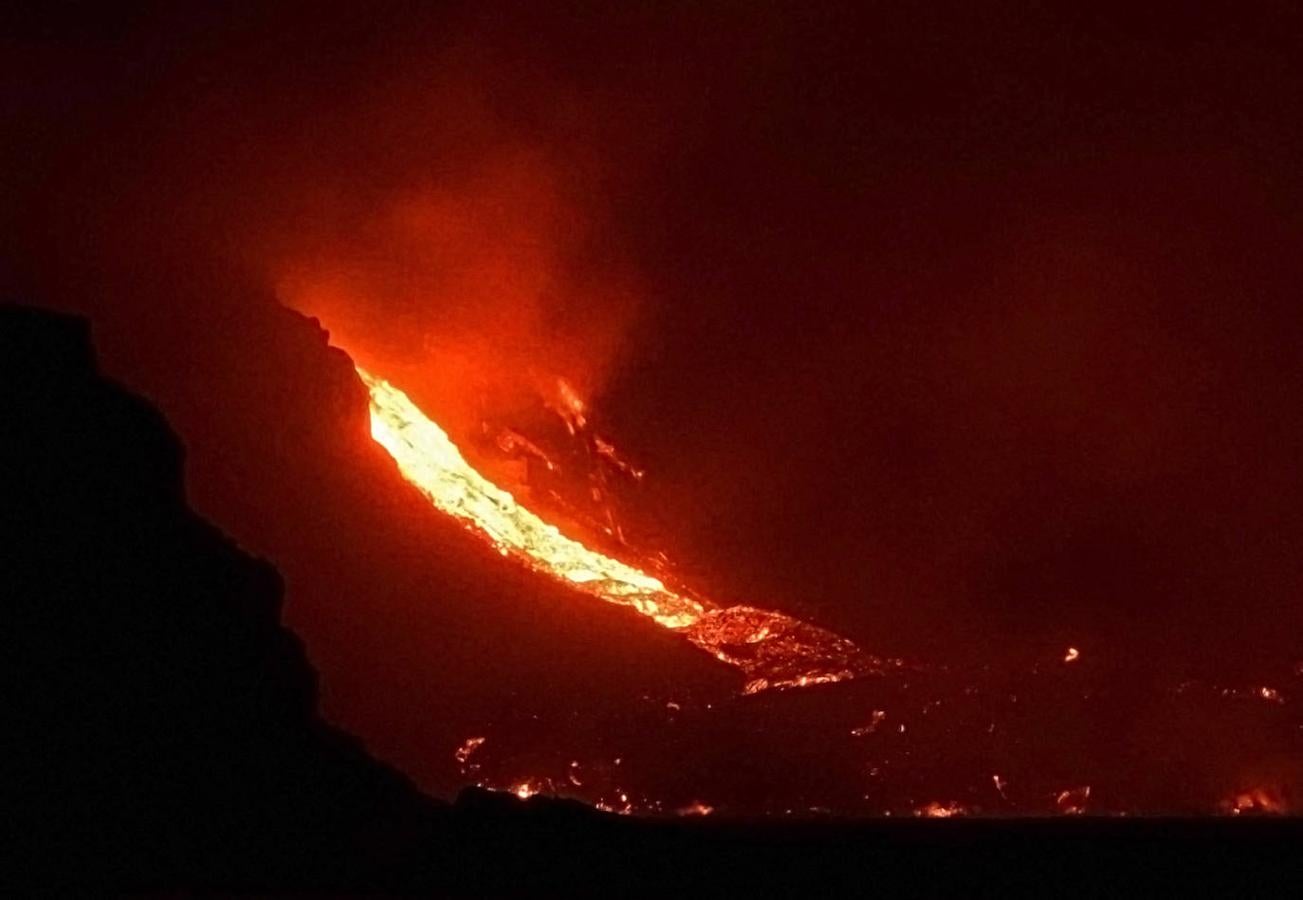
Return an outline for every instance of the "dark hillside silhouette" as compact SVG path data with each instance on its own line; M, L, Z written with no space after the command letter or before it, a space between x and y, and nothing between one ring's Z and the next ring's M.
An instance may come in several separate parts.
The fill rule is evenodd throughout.
M272 565L250 557L185 506L182 445L153 407L97 374L86 321L12 307L0 311L0 403L4 533L11 535L4 563L7 660L19 690L5 692L18 728L8 733L17 764L6 771L5 808L27 873L43 881L101 881L132 884L334 884L367 878L405 834L439 811L403 777L367 757L356 740L324 724L316 714L316 678L296 637L280 624L282 581Z

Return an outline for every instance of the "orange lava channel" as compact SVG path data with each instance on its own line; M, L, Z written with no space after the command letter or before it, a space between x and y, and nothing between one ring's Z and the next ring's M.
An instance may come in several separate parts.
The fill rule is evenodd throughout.
M584 546L518 503L512 494L489 481L468 463L446 432L422 412L406 394L388 382L358 367L357 371L369 392L371 436L392 456L404 478L418 489L432 504L490 542L501 554L602 600L630 608L670 630L683 633L694 644L751 677L745 689L749 694L767 688L804 686L842 680L876 668L877 661L863 655L850 641L782 614L743 606L717 608L672 590L659 579L625 563Z

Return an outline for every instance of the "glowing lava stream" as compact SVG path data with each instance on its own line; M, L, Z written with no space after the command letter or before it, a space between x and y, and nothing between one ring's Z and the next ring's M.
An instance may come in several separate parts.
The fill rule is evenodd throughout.
M369 391L371 436L393 457L403 477L423 493L435 507L490 541L500 553L605 601L629 607L665 628L684 634L693 643L749 676L745 692L839 681L882 668L879 661L862 653L851 641L779 613L741 606L719 608L673 591L660 580L636 568L583 546L519 504L512 495L483 477L465 459L443 429L427 417L400 389L358 367L357 371Z

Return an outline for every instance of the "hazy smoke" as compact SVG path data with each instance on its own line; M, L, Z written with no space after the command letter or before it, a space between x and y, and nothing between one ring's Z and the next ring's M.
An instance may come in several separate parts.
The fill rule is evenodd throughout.
M252 249L255 260L269 268L283 302L321 319L339 343L368 364L409 385L457 428L483 395L512 395L562 375L589 397L600 391L639 308L638 274L613 234L601 187L612 168L599 128L600 109L581 102L567 85L541 77L522 79L509 61L481 52L473 56L454 50L434 60L376 62L377 77L361 81L349 101L330 111L326 127L333 147L310 162L311 178L298 177L276 187L288 220L275 238Z

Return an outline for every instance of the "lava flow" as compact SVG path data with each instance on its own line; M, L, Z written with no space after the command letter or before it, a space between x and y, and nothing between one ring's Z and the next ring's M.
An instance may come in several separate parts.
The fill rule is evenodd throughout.
M684 634L689 641L724 662L739 668L749 679L743 691L751 693L770 688L796 687L838 681L881 670L882 664L840 636L779 613L743 606L720 607L668 587L658 578L573 540L516 501L512 494L489 481L468 463L446 432L424 414L400 389L358 367L359 375L369 391L371 436L393 457L403 477L423 493L433 505L491 543L501 554L599 599L630 608L667 629Z

